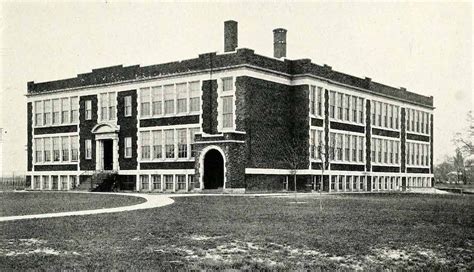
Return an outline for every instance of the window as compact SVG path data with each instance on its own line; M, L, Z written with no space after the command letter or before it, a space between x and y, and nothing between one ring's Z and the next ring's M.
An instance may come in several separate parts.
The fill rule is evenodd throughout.
M54 137L53 139L52 137L53 145L53 161L60 161L61 158L60 153L60 138L58 137Z
M344 160L346 161L350 161L350 135L345 135L344 139L345 145L344 143L345 151Z
M148 131L144 131L146 132L141 132L141 158L144 159L150 159L150 132Z
M61 188L63 190L67 190L68 184L68 176L60 176Z
M35 104L35 122L36 126L42 126L43 124L43 117L42 119L43 113L43 101L36 101Z
M69 101L70 103L69 98L62 98L61 101L61 110L62 108L61 115L61 123L65 124L70 122L69 114L70 110Z
M377 141L377 153L378 151L377 157L377 161L378 163L382 163L382 140L380 139L375 140Z
M383 147L384 157L383 161L384 163L388 163L388 140L383 140Z
M394 128L393 115L393 107L394 107L393 105L389 105L388 112L389 123L388 126L390 128Z
M337 119L342 120L343 120L343 94L341 93L337 93L337 102L338 110Z
M153 131L153 158L156 159L161 159L162 157L162 131L160 130L156 131Z
M164 130L165 136L165 148L166 158L173 158L175 157L174 138L174 130L172 129L168 130Z
M411 153L411 145L412 144L408 143L406 145L406 150L407 164L410 165L411 163L410 155Z
M92 101L90 100L86 100L85 103L85 120L91 120L92 118Z
M330 100L329 98L330 106L330 116L331 118L335 118L335 104L336 104L335 100L336 98L335 93L334 91L330 91Z
M425 145L421 145L421 150L420 163L421 165L425 165Z
M91 159L92 155L92 141L90 139L86 139L85 142L85 159Z
M174 114L174 104L175 96L174 85L165 85L164 88L164 98L165 106L164 104L165 110L165 114Z
M173 190L174 184L173 175L164 175L165 186L165 190Z
M422 112L420 112L421 117L420 115L421 122L420 127L421 133L424 133L425 125L424 126L425 114Z
M316 136L316 150L317 154L316 157L317 159L321 159L321 151L323 139L322 135L323 131L322 130L318 130ZM325 154L328 151L324 151Z
M395 163L398 164L399 162L399 150L398 152L399 147L399 143L397 140L394 145L394 151Z
M108 116L108 120L115 120L116 118L116 104L117 102L116 97L116 93L114 92L110 92L112 93L108 93L108 103L109 109Z
M389 160L388 160L390 164L393 164L393 157L394 145L394 141L390 141L388 142L389 146L388 145L389 149Z
M192 175L188 175L188 190L191 190L195 188L194 176Z
M72 136L71 138L70 136L71 146L71 161L73 161L73 162L78 160L78 136Z
M132 156L132 138L130 137L125 137L124 140L125 147L124 148L124 157L127 158L131 158Z
M352 161L356 162L357 160L357 146L358 142L357 140L357 136L353 135L352 138L352 143L351 141L352 147Z
M415 110L411 110L411 130L414 131L415 131L416 127L415 129Z
M156 116L157 115L162 115L162 86L157 86L152 88L152 115Z
M161 175L151 175L153 186L153 190L159 190L163 189L161 187Z
M378 126L382 126L382 103L380 102L376 102L377 110L377 124Z
M44 161L47 162L51 161L51 138L44 138Z
M200 128L191 128L190 131L190 137L191 153L191 157L195 157L195 152L193 143L195 142L195 137L196 133L198 133L200 132Z
M180 84L176 84L177 98L177 113L183 113L187 112L187 83L182 83Z
M177 190L185 190L186 188L186 175L176 175L177 183Z
M178 158L186 158L187 156L187 130L185 129L179 129L178 131L177 129L178 139Z
M198 81L194 81L196 82L190 82L189 85L190 106L190 112L198 112L200 109L200 82Z
M372 162L376 162L376 156L377 152L376 147L376 139L372 139L371 144L371 160Z
M316 88L315 86L311 86L310 93L310 99L309 97L310 103L310 114L315 115L315 102L316 98L315 100L316 94Z
M42 176L42 180L43 184L42 188L44 189L48 189L49 187L49 176Z
M233 126L233 96L226 96L222 97L223 106L222 117L222 128L232 128Z
M140 175L141 190L147 190L151 189L149 187L149 176L147 175Z
M364 146L364 137L359 137L359 144L358 148L359 156L359 161L362 162L364 161L364 157L363 159L364 153L363 154Z
M382 111L382 115L381 126L386 127L387 125L387 104L383 103L381 103Z
M74 123L78 122L79 116L79 98L77 97L72 97L70 103L71 101L71 122Z
M416 118L416 132L420 132L420 112L418 111L417 110L415 114Z
M150 116L150 88L141 88L140 91L140 103L141 110L140 114L142 117L145 116Z
M352 121L354 122L358 122L357 117L358 119L358 115L357 112L358 106L357 101L358 101L357 97L353 96L352 97L352 102L351 106L352 112Z
M430 125L430 117L428 113L426 113L426 126L425 130L428 135L430 133L429 129Z
M43 139L41 138L37 139L35 139L35 162L42 162L43 154Z
M41 182L41 176L34 176L34 187L35 189L39 189L41 185L40 186Z
M310 158L314 158L316 157L315 142L315 132L317 131L313 130L310 130Z
M398 129L399 127L399 108L400 107L396 106L394 108L394 116L395 120L394 121L394 125L395 129Z
M335 157L336 140L336 138L335 133L330 133L330 158L332 161Z
M50 125L51 123L51 100L45 100L44 103L44 125Z
M317 87L317 95L316 99L317 111L317 115L322 116L323 102L323 91L322 87Z
M53 101L52 99L53 113L53 124L60 124L60 99L54 99Z
M420 165L420 144L416 144L416 165Z
M343 135L341 134L337 134L337 141L336 146L337 144L336 156L336 160L342 160L343 158Z
M232 91L233 89L233 78L229 77L230 78L223 78L222 81L223 88L222 89L223 92Z
M62 152L62 161L69 161L69 138L66 136L61 138Z
M357 107L359 112L359 120L358 118L359 123L363 123L364 121L364 102L363 98L358 98L358 103Z
M344 119L345 121L349 121L350 119L350 115L349 117L350 111L350 96L348 95L344 95L344 102L343 100L344 106Z
M132 116L132 97L130 96L125 96L124 99L124 116L127 117Z
M50 189L54 190L57 190L58 188L58 176L51 176L52 180L52 188Z

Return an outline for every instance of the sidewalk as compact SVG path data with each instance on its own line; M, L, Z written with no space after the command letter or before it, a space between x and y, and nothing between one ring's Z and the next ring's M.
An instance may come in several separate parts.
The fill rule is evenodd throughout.
M100 209L86 210L65 212L28 215L10 216L0 217L0 222L30 219L50 218L70 216L87 215L109 213L123 212L127 211L140 210L160 207L172 204L175 201L165 195L142 194L132 193L102 193L80 192L73 192L76 193L105 194L109 194L131 196L140 197L146 199L146 202L139 204L128 206Z

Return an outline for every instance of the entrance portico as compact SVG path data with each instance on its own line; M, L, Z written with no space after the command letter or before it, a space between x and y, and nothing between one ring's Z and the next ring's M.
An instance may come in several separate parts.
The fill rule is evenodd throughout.
M106 123L100 123L95 126L91 132L95 134L96 148L96 170L111 170L115 171L119 170L118 151L118 132L120 127L114 124Z

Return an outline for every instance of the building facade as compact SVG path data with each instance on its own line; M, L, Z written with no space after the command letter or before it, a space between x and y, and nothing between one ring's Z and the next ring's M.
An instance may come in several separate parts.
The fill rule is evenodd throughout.
M98 172L115 173L122 188L140 191L190 191L222 188L226 190L281 190L292 189L292 175L296 173L298 189L322 189L326 191L364 191L403 190L407 188L433 186L433 98L410 92L403 88L394 88L373 81L369 78L360 78L335 71L328 65L319 66L308 59L290 60L286 58L286 29L274 29L274 57L260 56L250 49L238 48L237 22L227 20L224 27L224 54L205 53L194 59L149 66L116 66L97 69L73 78L40 83L28 82L28 175L32 189L70 190L85 182Z

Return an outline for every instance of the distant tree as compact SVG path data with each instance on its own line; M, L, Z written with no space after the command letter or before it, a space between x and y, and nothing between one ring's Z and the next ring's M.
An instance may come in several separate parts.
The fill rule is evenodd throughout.
M474 119L472 111L469 111L466 119L468 124L466 128L462 131L455 134L453 141L456 146L456 153L453 159L453 163L455 167L458 174L458 180L461 179L465 183L474 183Z
M435 166L434 171L434 175L436 180L443 182L449 181L447 180L449 179L448 175L450 172L455 171L455 169L453 165L452 160L449 159L451 158L446 157L443 162Z

